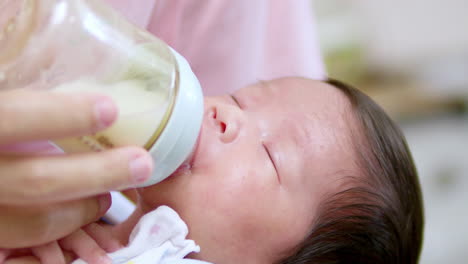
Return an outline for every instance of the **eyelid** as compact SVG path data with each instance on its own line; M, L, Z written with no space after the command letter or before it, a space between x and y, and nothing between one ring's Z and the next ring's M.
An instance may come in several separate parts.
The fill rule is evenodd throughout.
M272 157L270 152L266 145L263 142L262 144L263 146L268 155L271 162L274 168L277 175L278 180L281 185L281 179L279 175L279 173L273 158Z

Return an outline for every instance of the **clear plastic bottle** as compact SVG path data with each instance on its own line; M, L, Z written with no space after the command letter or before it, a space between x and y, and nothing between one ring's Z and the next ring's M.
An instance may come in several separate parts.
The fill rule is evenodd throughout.
M0 90L21 88L62 92L86 91L102 93L111 96L119 107L119 118L110 128L92 135L56 140L52 142L67 153L77 152L100 151L118 146L135 145L144 147L150 151L155 161L155 171L153 176L144 186L159 182L176 170L188 157L195 146L201 125L203 110L203 97L199 83L185 59L159 39L131 24L110 8L98 0L0 0Z

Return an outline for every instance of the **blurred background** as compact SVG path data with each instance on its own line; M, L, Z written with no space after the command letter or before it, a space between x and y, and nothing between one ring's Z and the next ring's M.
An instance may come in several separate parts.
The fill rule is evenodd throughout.
M312 0L317 18L322 48L328 71L330 76L350 83L363 90L381 104L403 128L417 165L423 190L426 220L424 245L420 264L468 263L468 94L468 0L399 0L387 1L365 0Z

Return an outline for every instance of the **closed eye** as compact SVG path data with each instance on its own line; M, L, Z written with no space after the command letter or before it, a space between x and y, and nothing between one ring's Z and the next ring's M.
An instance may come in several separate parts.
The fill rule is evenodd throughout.
M234 95L229 96L231 97L231 98L237 106L241 109L242 109L242 108L239 102Z
M269 150L265 144L262 144L274 168L277 175L278 181L281 185L281 179L278 172L276 165L271 155Z
M269 150L266 145L262 143L262 145L264 148L272 164L277 175L278 182L281 184L281 179L279 174L275 163L274 160L271 155ZM230 95L231 98L237 106L241 109L243 109L242 108L239 102L234 95Z

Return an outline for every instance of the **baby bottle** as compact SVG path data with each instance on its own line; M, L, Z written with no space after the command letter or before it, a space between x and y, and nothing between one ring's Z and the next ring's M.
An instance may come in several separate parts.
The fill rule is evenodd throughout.
M92 92L105 94L113 98L119 109L119 118L110 128L92 135L55 140L51 142L67 153L100 151L119 146L134 145L146 148L151 154L155 163L155 169L152 177L141 186L151 185L163 180L171 174L186 161L194 149L200 130L203 112L203 97L199 83L185 59L159 39L131 24L118 14L98 0L0 0L0 90L23 88L21 89L51 90L55 92Z

